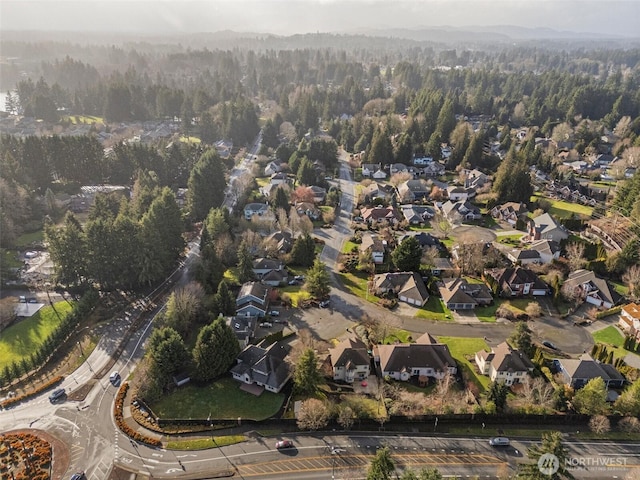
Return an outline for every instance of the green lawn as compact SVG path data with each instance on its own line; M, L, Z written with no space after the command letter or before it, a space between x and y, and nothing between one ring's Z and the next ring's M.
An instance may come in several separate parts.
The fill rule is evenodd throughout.
M73 125L80 124L86 124L101 123L105 123L102 117L93 116L87 115L71 115L64 118L66 120L68 119Z
M181 136L179 140L180 142L190 144L199 144L201 143L201 139L197 137L193 136Z
M344 395L341 400L341 406L349 406L357 414L359 418L370 418L375 419L380 414L384 415L386 409L384 403L372 398L368 398L360 395Z
M624 339L623 335L619 332L617 328L612 325L607 327L592 334L595 342L597 342L609 345L614 345L617 347L622 347L624 343Z
M338 276L344 287L352 294L371 302L377 302L379 298L368 292L368 277L366 273L339 273Z
M3 268L19 268L22 266L22 262L18 258L15 251L11 251L4 248L0 248L0 264L2 264Z
M19 248L21 247L25 247L35 242L40 242L44 240L44 230L38 230L38 231L26 233L18 237L15 242L15 246Z
M493 303L487 306L477 307L474 310L474 314L475 312L477 318L482 322L496 322L496 312L501 303L499 299L495 299Z
M15 361L19 361L24 358L28 358L47 339L60 322L52 306L45 306L31 317L20 321L2 331L0 342L0 370ZM72 307L68 302L62 301L53 305L62 319L71 311Z
M474 359L475 353L481 350L489 351L490 349L486 342L482 338L453 337L441 336L437 339L448 346L451 354L463 371L467 378L478 386L481 393L488 387L490 381L489 377L476 373L476 367Z
M280 288L281 293L283 298L286 298L290 300L293 307L298 307L299 302L303 300L310 299L311 295L306 290L302 290L301 286L297 285L293 286L288 286Z
M229 435L227 436L218 436L206 438L201 438L190 440L179 440L169 441L167 444L167 449L172 450L184 450L188 451L209 449L236 444L246 441L246 437L243 435Z
M346 241L345 241L342 248L341 253L352 253L352 252L354 248L358 249L359 245L354 242L348 240Z
M453 318L451 313L443 302L441 298L431 295L425 305L418 310L416 317L421 318L438 321L452 322Z
M269 184L270 180L270 177L256 177L255 180L259 188L260 187L264 187Z
M532 202L542 198L550 202L551 207L548 213L557 218L568 218L575 214L586 217L590 217L593 211L592 207L577 203L573 203L565 201L548 198L540 194L537 194L530 198Z
M239 418L257 420L261 420L269 418L277 413L285 398L283 394L276 394L265 391L259 397L240 390L240 383L230 378L223 378L208 386L200 387L189 384L177 389L151 406L155 414L162 418L191 418L206 419L209 415L215 419L235 419Z
M627 296L629 294L629 290L628 286L620 282L616 282L615 280L609 280L609 283L613 285L615 289L619 294L623 296Z
M477 307L474 311L481 322L496 322L496 310L502 305L504 305L517 315L524 313L528 304L534 300L526 298L510 299L499 299L495 298L492 305L481 307Z
M402 343L411 343L413 340L411 333L405 330L399 329L391 332L384 338L382 343L388 345L393 344L397 342Z

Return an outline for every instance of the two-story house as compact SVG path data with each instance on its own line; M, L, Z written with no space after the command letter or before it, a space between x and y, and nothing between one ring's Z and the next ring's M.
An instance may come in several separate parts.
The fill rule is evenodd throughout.
M526 355L518 350L511 348L505 341L494 348L489 352L482 350L476 353L475 357L475 361L481 373L490 377L491 381L503 383L508 386L519 383L523 383L534 369L534 365Z
M329 348L329 353L331 364L333 371L333 380L342 381L349 383L356 381L365 380L370 375L370 366L371 360L366 346L361 340L353 338L349 338L337 344L334 348Z
M398 195L398 199L402 202L408 202L421 201L429 197L431 187L424 180L418 179L413 180L409 180L398 185L397 189Z
M563 285L563 289L567 290L572 289L576 295L591 304L604 309L609 309L618 304L622 301L622 296L604 279L598 278L593 271L581 269L570 273Z
M546 296L549 292L549 287L532 271L518 266L518 267L507 268L486 270L484 273L486 278L497 287L497 293L502 296L511 297L519 297L528 295L539 296Z
M386 241L382 240L378 235L370 233L364 233L362 236L362 240L359 249L360 253L365 253L371 251L372 259L375 264L380 264L384 263L384 259L386 246Z
M261 317L265 317L269 304L269 287L265 286L258 282L248 282L242 285L236 299L236 316L247 315Z
M548 213L545 213L529 221L528 232L529 239L532 241L544 239L554 241L558 243L567 238L568 238L568 233L564 227L560 224Z
M291 349L288 345L275 342L267 347L259 345L247 345L238 356L236 359L236 364L230 370L234 380L253 386L246 389L254 394L259 395L262 390L267 390L275 393L279 393L291 376L291 371L285 359Z
M526 205L521 202L509 202L495 206L491 211L491 217L504 221L514 226L515 226L519 219L524 220L528 211Z
M244 216L246 220L251 220L255 216L261 217L265 217L272 216L268 203L248 203L244 208Z
M620 313L619 324L620 328L626 333L640 342L640 305L634 303L630 303L623 306Z

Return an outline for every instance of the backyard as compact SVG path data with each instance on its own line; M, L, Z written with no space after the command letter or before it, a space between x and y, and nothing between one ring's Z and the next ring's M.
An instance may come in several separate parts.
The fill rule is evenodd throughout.
M572 217L574 214L579 216L590 217L593 212L593 208L586 205L548 198L538 193L531 198L532 202L537 201L542 199L548 201L551 205L548 213L559 219Z
M14 362L19 362L24 358L29 358L45 341L60 323L60 319L65 317L72 310L72 305L66 301L62 301L50 306L43 307L31 317L21 320L2 331L2 337L0 340L0 370Z
M458 365L462 370L463 377L472 382L478 387L480 393L484 392L489 385L490 381L489 377L477 373L474 358L476 353L481 350L489 351L490 349L486 342L480 338L456 337L440 336L438 340L447 345L453 358L458 362Z
M240 390L240 383L227 377L205 386L186 385L175 390L150 406L155 414L161 418L185 418L204 419L210 417L214 419L239 419L262 420L271 417L277 413L285 398L284 394L277 394L265 391L259 397Z

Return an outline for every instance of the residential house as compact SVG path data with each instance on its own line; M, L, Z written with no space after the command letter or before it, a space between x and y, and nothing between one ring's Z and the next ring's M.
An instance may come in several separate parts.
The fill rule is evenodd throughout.
M511 297L519 297L527 295L538 296L544 296L548 294L549 288L533 271L517 266L518 267L487 270L484 273L489 282L495 285L498 293L502 296Z
M627 334L636 339L636 341L640 341L640 305L635 303L631 303L623 306L620 313L619 324L620 328Z
M265 317L269 304L269 300L268 296L269 292L269 287L263 285L257 282L247 282L242 285L236 299L236 315L239 316L243 315L250 316Z
M231 369L232 377L238 381L250 385L256 385L260 390L264 389L278 394L292 375L289 366L285 360L291 348L285 344L274 343L265 348L259 345L249 345L245 347L236 359L237 363Z
M398 185L397 189L399 202L412 202L426 199L429 195L431 188L424 180L416 179L418 180L409 180Z
M374 346L374 358L383 378L389 377L398 381L407 381L414 377L422 385L426 385L430 379L440 379L449 373L453 375L457 374L457 364L451 355L447 345L438 342L430 335L426 333L411 344L378 345Z
M593 271L581 269L570 273L563 285L563 289L572 289L577 295L588 303L604 309L609 309L621 302L622 296L616 292L614 288L605 280L597 277Z
M260 217L267 216L271 213L268 203L248 203L244 208L244 216L246 220L251 220L254 215Z
M377 180L379 180L386 179L387 175L387 174L384 170L380 169L377 169L371 176L371 177Z
M326 200L327 191L326 189L318 186L311 186L310 189L313 193L314 202L317 203L322 203Z
M238 316L230 317L227 321L227 323L235 334L242 349L251 343L254 338L258 322L258 317L244 315L246 316Z
M489 352L482 350L476 353L475 357L475 361L481 373L490 377L492 382L498 382L510 386L514 384L523 383L534 369L534 365L526 355L518 350L511 348L505 341L494 348Z
M280 269L275 269L271 270L263 275L260 279L261 283L268 286L277 287L286 285L289 280L289 271L285 268Z
M445 167L441 164L437 162L430 162L422 168L422 172L424 176L429 177L435 177L443 175L445 172Z
M384 263L384 258L386 245L386 241L382 240L378 235L370 233L364 233L362 237L362 241L359 247L360 253L364 253L370 251L372 256L373 262L376 264L380 264Z
M409 172L409 167L406 165L402 163L395 163L390 165L390 174L393 175L399 173Z
M429 295L427 289L421 276L415 272L394 272L375 275L374 280L374 294L379 296L392 293L396 295L399 301L416 306L422 306L428 301Z
M438 257L433 260L433 264L430 271L432 275L441 277L445 278L448 277L452 277L456 275L458 270L454 266L448 258Z
M392 224L398 223L398 218L396 215L395 209L392 207L385 207L378 206L371 208L368 207L361 209L361 216L363 220L369 224L381 223L386 221Z
M400 208L403 216L406 221L411 225L418 225L423 224L435 216L435 211L432 207L428 206L420 205L415 205L412 204L408 205L402 205Z
M493 300L491 292L487 286L483 284L470 284L465 278L452 278L444 281L439 287L440 296L448 309L453 311L474 309L478 306L485 306L491 304Z
M273 184L269 183L265 185L260 187L259 186L259 191L264 197L269 198L270 198L275 195L276 189L281 187L280 186L279 184Z
M439 239L427 232L420 232L416 234L406 234L402 236L398 239L398 244L405 240L406 238L410 237L414 237L418 242L422 248L435 247L440 250L445 250L446 248Z
M370 177L374 174L373 173L381 169L381 165L382 164L379 163L375 164L362 164L362 176L365 177Z
M540 239L542 240L535 241L530 244L529 249L533 250L538 252L540 259L540 263L545 264L550 263L554 260L557 260L560 256L560 245L556 242L551 240L545 239Z
M463 172L465 179L464 187L476 190L482 187L489 182L489 176L477 169L473 169L471 170L464 170Z
M273 185L280 185L287 184L289 180L288 179L287 175L283 172L275 172L277 173L273 173L270 177L270 181L269 183Z
M482 218L480 211L476 206L467 201L461 201L453 202L449 200L440 207L445 218L451 223L459 223L466 221L478 220Z
M528 232L529 240L534 241L544 239L554 241L558 243L567 238L568 238L568 233L564 227L560 224L548 213L545 213L529 221Z
M414 166L424 166L430 163L433 163L433 157L414 157L412 162Z
M271 161L265 166L264 170L264 174L267 176L272 176L273 174L281 172L282 170L281 166L280 161Z
M522 265L533 264L531 263L537 264L541 263L540 254L538 251L531 249L519 249L515 248L517 249L512 249L506 252L507 257L513 264Z
M291 251L293 244L293 238L291 232L287 231L283 231L279 230L270 234L270 235L265 238L265 243L270 243L274 245L277 252L281 254L288 253Z
M388 185L377 182L373 182L362 189L361 194L361 199L363 203L368 203L373 201L374 199L379 198L385 200L391 199L393 192L393 187Z
M601 363L595 360L589 354L583 354L577 359L554 359L553 362L556 369L561 375L564 382L565 383L575 389L579 389L586 385L590 380L599 377L603 379L607 388L620 388L624 386L625 382L624 376L617 371L612 365Z
M279 260L268 258L261 257L253 260L253 271L257 278L260 278L267 273L273 270L281 270L284 268L284 264Z
M469 197L469 193L466 187L458 186L450 185L452 186L448 186L447 191L448 197L450 201L454 202L461 201L467 201Z
M218 140L214 145L217 152L221 158L225 159L230 157L233 146L233 142L229 140Z
M295 202L295 209L299 216L306 215L312 222L321 218L321 212L315 204L307 202Z
M526 205L521 202L508 202L501 205L495 206L491 211L491 216L499 220L504 221L514 226L515 226L518 220L525 220L528 212Z
M333 372L333 379L337 381L343 381L349 383L364 380L370 375L370 366L371 360L366 346L361 340L353 338L348 338L329 350L329 355Z

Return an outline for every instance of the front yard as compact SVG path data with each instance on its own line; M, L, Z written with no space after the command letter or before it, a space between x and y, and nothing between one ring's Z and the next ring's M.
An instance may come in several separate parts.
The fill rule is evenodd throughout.
M444 303L441 298L431 295L425 305L418 310L416 317L431 320L447 322L453 322L453 318L451 313Z
M365 273L357 273L338 273L337 275L341 282L348 292L361 298L374 303L381 299L368 292L368 275Z
M624 337L615 326L611 325L601 330L597 331L592 334L595 342L602 343L608 345L612 345L618 347L622 347L624 343Z
M210 417L216 419L231 419L235 420L239 418L255 420L262 420L274 416L280 408L285 398L284 394L277 394L265 391L259 397L240 390L240 383L228 377L219 380L209 385L201 387L189 384L175 390L150 406L156 415L161 418L176 419L184 418L203 419Z

